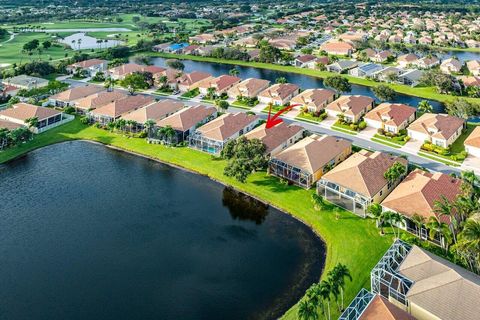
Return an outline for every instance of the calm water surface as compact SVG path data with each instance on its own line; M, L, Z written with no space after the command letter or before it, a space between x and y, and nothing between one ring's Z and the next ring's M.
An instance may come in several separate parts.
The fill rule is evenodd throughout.
M324 244L307 227L290 217L208 179L154 162L85 142L67 142L35 151L23 158L0 167L0 319L272 319L278 317L300 298L307 287L319 279L324 261Z

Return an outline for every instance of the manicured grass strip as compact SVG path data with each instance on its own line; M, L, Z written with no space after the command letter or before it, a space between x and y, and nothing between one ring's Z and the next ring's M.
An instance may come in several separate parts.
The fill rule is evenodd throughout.
M429 159L446 164L447 165L455 167L459 167L461 163L450 160L445 157L440 157L439 155L435 154L428 153L424 151L420 151L416 154L418 155L425 158Z
M372 141L388 146L394 148L401 148L401 146L397 144L392 143L389 141L383 139L375 138L377 137L372 137L371 140Z
M375 134L373 138L380 140L382 140L388 143L397 145L402 146L404 146L406 143L406 141L400 141L394 140L391 138L386 137L378 134Z
M310 123L315 124L317 124L321 122L319 121L313 120L305 117L303 116L299 116L295 117L295 119L301 121Z
M301 112L299 115L297 115L296 119L298 119L313 123L317 123L317 124L321 122L323 120L319 117L316 117L308 113Z
M331 128L333 130L339 131L345 133L352 135L356 135L359 134L355 131L346 129L337 125L332 125Z
M215 101L213 100L206 99L202 99L201 102L211 104L215 104Z
M340 211L340 220L335 219L335 214L331 210L315 211L310 200L314 190L305 190L297 187L284 185L276 178L268 175L264 172L258 172L250 176L246 183L241 183L231 178L225 177L223 173L226 162L222 160L213 161L210 155L187 148L174 148L163 146L159 144L149 144L143 139L129 137L82 124L78 119L71 122L36 136L34 140L13 148L0 152L0 163L26 153L31 150L58 142L79 139L94 141L139 154L203 174L266 202L276 207L302 221L309 226L325 240L327 250L326 255L325 269L330 271L338 262L347 265L353 278L353 282L347 281L345 293L346 306L362 287L370 288L370 271L391 244L393 239L392 235L380 236L373 220L366 220L346 211ZM293 306L285 315L284 319L297 319L297 306ZM339 315L335 307L332 307L332 319L336 319Z

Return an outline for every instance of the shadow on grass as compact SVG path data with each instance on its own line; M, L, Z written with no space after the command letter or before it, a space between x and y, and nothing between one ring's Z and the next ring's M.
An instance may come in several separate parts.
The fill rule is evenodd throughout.
M302 189L296 186L283 184L275 177L267 175L266 174L262 180L257 180L250 182L253 184L257 186L259 186L267 188L272 191L277 192L285 192L302 190Z

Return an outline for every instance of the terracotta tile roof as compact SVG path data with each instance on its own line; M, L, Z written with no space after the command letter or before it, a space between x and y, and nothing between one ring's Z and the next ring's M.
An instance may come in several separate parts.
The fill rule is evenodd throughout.
M185 106L181 101L167 99L155 102L144 107L133 111L122 116L123 119L136 121L138 123L144 123L148 120L159 120L164 118L168 115L170 115L175 112L180 110Z
M407 63L411 63L418 60L418 56L417 56L414 54L406 54L398 57L397 60L398 62L402 62L402 61Z
M314 134L305 138L279 153L274 158L312 174L316 172L338 156L351 148L351 143L345 140L330 136L321 136Z
M480 277L469 271L429 252L414 245L398 268L398 272L414 282L406 296L410 304L415 305L422 309L427 311L437 319L462 320L477 320L480 313Z
M402 214L408 217L412 217L415 213L424 217L426 222L432 216L438 217L434 210L435 206L435 202L441 200L441 195L445 196L448 200L453 201L460 193L461 180L453 178L446 174L440 173L430 173L417 169L409 174L382 202L382 206ZM449 223L448 219L442 221Z
M280 146L287 141L292 138L300 132L304 130L304 128L298 125L288 125L283 122L273 127L266 130L266 124L263 124L251 131L244 135L248 139L258 139L262 141L266 147L266 154L272 153L270 152Z
M437 138L448 140L458 129L464 125L465 120L453 116L442 114L425 113L410 125L407 129L429 135L432 137Z
M260 93L259 96L261 96L275 99L276 98L284 99L295 92L295 91L299 89L298 85L287 83L283 84L275 84Z
M165 68L153 65L148 65L150 66L144 66L142 70L142 71L151 73L153 75L160 74L158 73L162 73L167 69Z
M354 49L352 45L346 42L328 42L323 44L322 44L320 48L325 51L328 52L341 52L345 53L345 54Z
M195 126L204 120L208 117L215 114L217 111L215 107L207 106L200 105L198 106L185 108L182 110L170 116L159 121L157 121L157 125L160 127L170 126L174 129L178 131L184 132Z
M259 120L259 116L255 115L251 115L244 113L238 113L234 114L230 113L227 113L196 129L205 137L213 140L220 141L225 141L239 131L248 125L255 122Z
M49 98L52 99L60 101L67 102L68 102L89 96L89 95L103 91L104 91L104 88L100 86L92 85L85 85L87 86L83 86L71 88L54 95Z
M110 116L108 117L116 118L125 113L135 110L151 103L155 100L149 96L137 95L135 96L128 96L124 98L116 100L100 107L92 111L92 114L95 115Z
M323 178L354 191L358 193L371 198L377 194L388 183L383 174L397 161L407 166L407 161L403 158L380 152L370 152L365 150L361 150L351 156L343 162L323 176Z
M201 88L208 88L213 87L217 91L222 91L231 86L241 81L241 78L229 75L221 75L221 76L211 79L209 79L203 80L199 86Z
M462 81L465 86L475 86L480 87L480 78L475 76L463 76L459 77Z
M90 109L94 109L102 106L117 100L127 97L127 94L120 91L115 91L107 92L103 91L103 92L96 93L88 96L84 98L79 99L75 101L75 107L86 110Z
M4 120L0 119L0 128L4 128L8 130L13 130L18 128L23 127L23 125L6 120Z
M480 61L478 60L471 60L466 63L468 70L472 71L479 70L480 68Z
M232 87L229 91L229 95L234 97L241 96L254 97L258 95L260 91L261 91L268 87L271 81L266 80L253 78L249 78Z
M122 76L136 72L142 72L145 66L133 63L128 63L116 67L111 69L109 69L109 72L113 74L118 76Z
M37 117L39 121L49 118L53 116L61 114L61 112L50 108L42 107L26 103L18 103L9 108L0 111L0 118L5 120L14 119L22 121L28 120L26 119Z
M415 320L415 318L405 311L396 306L380 295L376 295L368 305L359 318L359 320Z
M480 148L480 126L477 126L467 138L464 142L465 145L477 148Z
M398 126L402 124L407 121L416 112L415 108L404 104L400 104L382 103L372 110L367 113L364 118L373 120L383 122L388 125Z
M211 74L203 72L202 72L195 71L190 73L182 75L182 76L177 79L177 82L181 85L191 85L208 78L211 77Z
M310 106L317 108L325 103L335 96L335 92L333 90L323 89L308 89L291 99L291 104L300 104Z
M312 61L316 59L316 56L309 54L305 54L307 55L303 55L296 57L296 60L300 61L300 62L304 63Z
M366 96L356 95L352 96L346 95L339 98L331 103L327 105L326 109L344 113L344 114L358 116L362 111L366 110L369 106L373 104L374 99Z
M89 59L83 61L71 64L70 66L76 68L88 68L97 65L105 63L109 63L108 62L107 60L95 59Z

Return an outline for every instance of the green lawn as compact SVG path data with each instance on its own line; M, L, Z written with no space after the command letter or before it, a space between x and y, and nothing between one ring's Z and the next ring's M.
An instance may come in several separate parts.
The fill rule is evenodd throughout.
M323 120L319 117L316 117L309 113L303 112L302 112L295 118L297 119L313 123L319 123Z
M188 99L193 98L199 95L200 93L199 89L197 88L196 88L182 94L181 97L184 98Z
M339 131L345 132L350 134L355 135L359 132L358 131L352 130L348 124L344 124L340 123L338 121L334 123L331 128L337 130L341 130Z
M310 200L313 190L304 190L297 187L284 185L276 178L269 176L264 172L258 172L249 177L247 183L243 184L223 175L224 161L220 160L213 161L210 155L187 148L172 148L154 144L147 144L144 139L130 138L90 126L86 126L76 120L36 136L34 140L16 147L0 152L0 163L26 153L31 150L62 141L81 139L94 141L146 156L203 174L262 200L292 215L311 227L326 243L327 252L325 269L329 270L339 262L346 264L349 268L353 277L353 282L347 282L346 293L346 305L354 297L360 288L365 287L369 288L370 282L369 272L392 242L392 235L380 236L373 220L365 220L345 211L340 211L340 219L336 221L334 212L328 211L315 211ZM297 310L295 305L285 314L284 319L296 319ZM333 307L332 320L339 316Z
M267 63L253 62L248 62L237 60L218 59L209 57L186 55L182 55L163 53L158 53L148 52L149 55L167 58L187 59L197 61L202 61L229 64L253 67L301 74L321 78L332 76L337 74L326 71L322 71L304 68L297 68L293 66L286 66ZM442 102L451 101L459 97L438 93L434 87L411 87L406 85L382 83L376 82L372 80L364 79L342 74L342 76L348 79L351 83L370 87L377 86L380 84L384 84L390 87L399 93ZM480 98L461 97L471 102L480 103Z
M384 141L390 144L401 146L405 145L406 143L406 141L399 141L393 140L393 139L383 135L377 134L376 133L372 139Z

